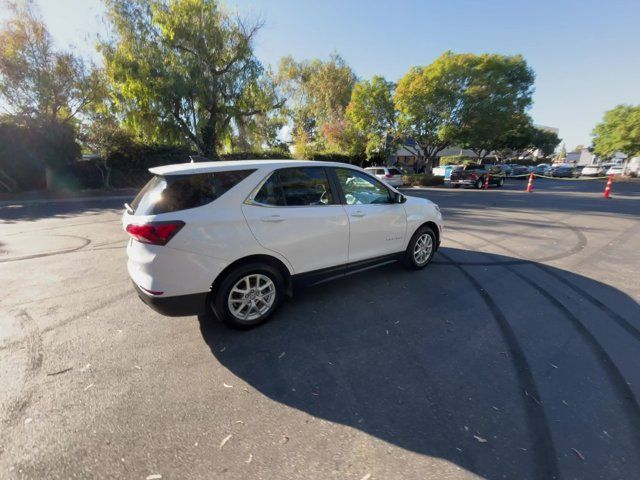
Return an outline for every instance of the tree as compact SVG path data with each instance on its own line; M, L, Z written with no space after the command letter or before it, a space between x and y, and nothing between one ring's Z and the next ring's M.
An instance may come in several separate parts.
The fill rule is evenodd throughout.
M273 82L253 53L252 42L263 24L234 17L222 9L215 0L105 0L114 36L101 44L108 77L115 88L126 124L144 139L156 141L190 142L202 155L216 158L224 139L229 136L234 126L256 115L263 115L282 106Z
M50 35L31 2L26 1L17 3L7 3L7 8L14 15L3 26L0 32L0 95L10 114L46 122L69 122L102 93L99 82L99 72L85 64L82 59L68 52L56 51Z
M379 76L375 76L369 81L363 81L356 84L353 89L350 102L346 110L347 123L356 130L349 136L359 145L364 144L365 155L368 161L375 156L387 157L391 145L388 140L395 128L396 113L393 102L393 96L394 84Z
M465 55L465 79L459 104L459 123L455 134L456 142L462 146L471 150L481 159L500 147L501 137L507 132L515 128L522 120L522 116L531 103L533 90L534 74L520 55L510 56L491 54L477 55Z
M564 162L565 159L566 161L567 156L567 152L566 147L564 143L562 143L560 151L558 155L558 159Z
M403 77L399 81L394 94L394 104L399 113L398 120L398 134L407 148L411 148L418 157L423 153L428 162L432 161L440 151L452 143L456 129L460 122L459 113L466 75L465 56L446 52L427 67L414 67ZM416 148L411 147L415 144Z
M325 133L341 129L346 108L351 98L351 93L356 81L355 75L344 59L337 54L332 54L328 62L317 59L298 62L291 57L286 57L281 60L278 72L278 82L288 98L287 111L292 122L297 156L302 150L306 152L326 150L332 146ZM302 143L308 144L303 149Z
M561 140L555 132L534 127L532 141L532 147L542 152L546 157L551 156L556 149ZM565 159L566 157L566 150L565 152Z
M51 37L31 2L5 3L12 16L0 29L0 105L4 106L13 122L34 130L34 135L41 140L43 159L49 166L58 167L73 160L79 152L75 139L75 128L78 116L103 95L103 90L99 71L85 64L82 59L70 53L55 50Z
M606 112L602 122L595 127L592 134L594 137L593 141L594 151L598 156L609 157L618 151L624 153L631 157L640 155L640 106L620 105Z

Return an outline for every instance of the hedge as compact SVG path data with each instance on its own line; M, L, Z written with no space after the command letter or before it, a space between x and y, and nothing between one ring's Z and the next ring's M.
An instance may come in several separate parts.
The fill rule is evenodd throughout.
M429 186L442 185L444 182L444 177L434 176L430 174L413 174L411 175L403 175L403 184L413 186Z

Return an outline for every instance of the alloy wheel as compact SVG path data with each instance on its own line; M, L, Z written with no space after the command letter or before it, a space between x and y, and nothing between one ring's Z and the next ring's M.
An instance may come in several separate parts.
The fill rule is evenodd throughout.
M416 241L414 248L413 255L416 264L421 265L425 264L429 258L432 252L433 248L433 240L431 236L426 233L421 234Z
M276 288L274 283L268 275L260 274L250 274L241 278L234 284L229 293L227 302L229 310L233 316L239 320L244 322L251 321L258 319L267 313L273 305L276 298Z

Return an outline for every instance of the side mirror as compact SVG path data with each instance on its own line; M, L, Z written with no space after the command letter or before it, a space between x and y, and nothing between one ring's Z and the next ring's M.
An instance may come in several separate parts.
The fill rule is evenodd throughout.
M394 192L394 203L401 204L406 202L406 198L403 194Z

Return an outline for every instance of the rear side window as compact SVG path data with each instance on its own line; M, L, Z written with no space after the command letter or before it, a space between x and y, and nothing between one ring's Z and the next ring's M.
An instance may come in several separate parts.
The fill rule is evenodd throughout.
M131 205L135 215L152 215L172 212L194 208L211 203L236 185L256 170L238 170L185 175L154 176L140 192L133 201Z
M335 203L333 197L325 170L321 167L284 168L273 173L254 197L255 202L266 205L275 206L300 206L329 205Z

